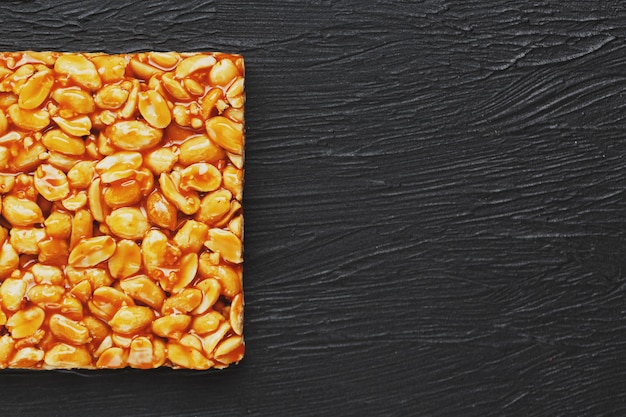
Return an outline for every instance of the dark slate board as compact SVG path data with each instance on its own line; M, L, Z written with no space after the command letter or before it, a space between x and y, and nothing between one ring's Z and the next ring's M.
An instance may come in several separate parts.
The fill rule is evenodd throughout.
M271 2L107 1L0 1L1 49L76 50L118 52L140 50L224 50L244 54L247 60L248 134L246 185L246 316L247 356L239 366L220 372L197 373L162 370L82 373L1 371L0 376L1 416L226 416L247 415L542 416L625 415L626 270L626 134L626 10L620 1L307 1Z

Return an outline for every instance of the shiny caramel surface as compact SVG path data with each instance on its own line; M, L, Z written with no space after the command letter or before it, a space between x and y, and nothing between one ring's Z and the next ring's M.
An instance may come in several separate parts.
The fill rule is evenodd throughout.
M0 367L45 369L68 368L153 368L163 366L196 369L223 368L242 359L244 353L243 330L242 255L243 224L242 205L244 137L244 65L242 56L229 54L157 52L116 55L26 51L0 55Z

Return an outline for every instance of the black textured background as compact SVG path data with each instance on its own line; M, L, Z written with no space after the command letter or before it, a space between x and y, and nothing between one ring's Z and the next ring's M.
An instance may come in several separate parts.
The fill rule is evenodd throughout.
M162 370L82 373L1 371L0 376L1 416L363 416L626 416L626 279L626 158L626 4L616 1L270 1L37 1L0 1L0 49L44 49L119 52L141 50L222 50L245 54L247 68L246 271L245 275L247 356L239 366L221 372L195 373Z

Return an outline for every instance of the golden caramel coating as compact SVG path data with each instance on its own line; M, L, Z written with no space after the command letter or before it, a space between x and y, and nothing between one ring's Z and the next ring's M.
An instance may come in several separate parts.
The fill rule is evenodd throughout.
M162 366L203 370L239 362L244 356L242 271L243 253L243 223L242 210L244 135L243 109L245 102L243 57L234 54L157 52L122 54L38 52L0 52L0 367L44 369L156 368Z

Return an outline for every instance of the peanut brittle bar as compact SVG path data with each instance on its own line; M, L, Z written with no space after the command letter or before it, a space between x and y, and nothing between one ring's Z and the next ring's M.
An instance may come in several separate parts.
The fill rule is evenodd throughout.
M196 369L222 368L241 360L244 354L242 273L244 113L244 65L242 56L229 54L156 52L115 55L25 51L0 54L0 368L60 369L141 368L170 367Z

